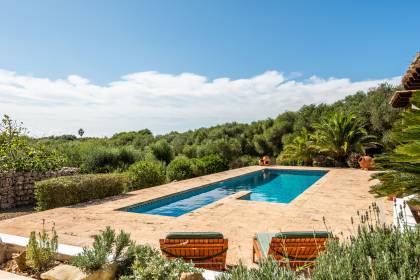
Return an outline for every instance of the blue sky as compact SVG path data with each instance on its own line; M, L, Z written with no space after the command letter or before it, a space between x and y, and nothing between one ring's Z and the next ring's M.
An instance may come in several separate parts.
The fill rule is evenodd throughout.
M415 34L420 6L420 1L201 1L0 1L0 66L6 81L0 88L0 112L6 112L21 119L37 134L73 132L80 124L76 117L60 120L69 124L68 130L53 122L42 106L49 105L51 109L62 110L61 106L74 106L78 104L65 104L61 94L81 96L80 106L98 105L113 85L128 80L137 85L149 82L148 90L136 87L126 93L142 105L165 107L171 118L151 122L143 111L135 114L140 108L133 108L132 123L126 124L125 116L111 110L109 114L120 121L98 129L101 117L92 115L87 124L93 135L108 135L121 129L135 130L147 125L158 134L173 129L183 130L226 121L248 121L275 115L285 110L298 108L306 102L329 102L380 81L392 79L403 73L420 47L420 37ZM303 98L285 106L278 105L267 113L244 116L220 112L216 118L211 114L194 122L187 121L182 115L173 115L181 101L189 102L179 93L166 94L174 88L170 85L163 85L159 82L180 86L173 91L191 91L187 95L199 95L204 105L208 99L200 88L214 85L214 79L225 78L231 82L254 79L272 70L279 75L267 77L275 80L266 91L278 96L277 87L287 81L302 82L307 94L311 95L310 85L317 82L311 76L328 84L331 79L347 80L347 87L333 88L338 94L324 92L325 98ZM249 99L259 100L260 89L268 85L254 85L240 91L250 91ZM230 85L220 89L218 83L213 90L226 95L235 92ZM182 78L182 73L190 73L200 85ZM10 86L17 83L29 92L24 93ZM160 97L150 101L150 88ZM74 80L93 87L74 86ZM41 111L45 114L36 120L29 114L39 115ZM154 70L153 75L134 75ZM70 84L71 89L59 88L64 83ZM39 83L46 80L50 83L38 88ZM17 103L29 106L20 111ZM283 98L290 99L287 91L282 92ZM166 80L165 76L175 78L176 82ZM191 103L189 109L197 107L196 103ZM57 95L49 92L53 88ZM197 118L192 111L190 117ZM104 111L111 108L100 107ZM86 101L90 95L95 97Z

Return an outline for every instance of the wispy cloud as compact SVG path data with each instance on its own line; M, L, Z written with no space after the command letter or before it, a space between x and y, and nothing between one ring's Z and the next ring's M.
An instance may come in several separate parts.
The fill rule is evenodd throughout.
M305 104L331 103L357 91L371 88L382 82L399 83L401 77L395 77L379 80L352 81L348 79L329 78L325 79L313 76L305 80L297 80L301 75L297 73L285 74L275 71L269 71L253 77L234 80L227 78L221 78L210 80L205 77L191 73L183 73L178 75L166 74L152 71L129 74L104 86L92 84L88 79L73 74L64 79L55 80L19 74L0 69L0 113L9 115L13 118L24 122L25 126L29 128L32 134L37 136L68 133L75 134L80 127L84 128L89 136L111 135L116 132L149 128L156 133L162 133L174 130L183 130L212 125L223 122L233 121L246 122L276 116L285 110L295 110Z

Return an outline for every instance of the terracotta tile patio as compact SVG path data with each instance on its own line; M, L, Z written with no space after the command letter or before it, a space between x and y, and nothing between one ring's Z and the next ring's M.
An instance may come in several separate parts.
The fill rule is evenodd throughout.
M116 210L122 207L128 206L181 191L262 169L264 167L252 166L168 184L133 192L113 198L40 212L7 220L0 222L0 232L28 237L31 230L42 228L42 219L46 220L48 228L54 222L61 243L78 246L89 245L92 240L91 236L109 225L118 230L122 229L130 233L138 243L147 243L157 247L159 238L164 237L169 231L220 231L229 239L228 264L235 264L241 259L246 265L252 262L252 238L255 233L263 231L325 230L323 220L324 216L328 226L335 233L351 234L354 230L350 222L350 217L356 215L357 210L366 210L372 202L376 202L382 211L381 218L389 224L392 220L392 202L382 199L377 199L369 192L369 186L376 183L370 176L372 172L353 169L341 169L290 167L273 167L271 168L326 170L329 172L289 204L249 201L236 199L242 194L240 192L179 217L170 217L132 213Z

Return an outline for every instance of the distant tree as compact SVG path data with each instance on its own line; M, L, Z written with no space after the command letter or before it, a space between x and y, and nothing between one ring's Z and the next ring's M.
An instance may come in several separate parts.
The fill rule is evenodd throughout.
M80 128L78 131L78 135L81 137L83 137L84 133L85 133L84 129Z
M29 138L26 134L27 130L21 125L23 124L13 120L7 115L4 116L0 124L0 170L31 171L41 171L54 170L58 168L62 165L63 161L62 157L52 150L47 150L44 146L30 143Z
M165 139L162 139L149 146L151 149L153 153L157 160L164 162L167 164L174 158L172 147Z

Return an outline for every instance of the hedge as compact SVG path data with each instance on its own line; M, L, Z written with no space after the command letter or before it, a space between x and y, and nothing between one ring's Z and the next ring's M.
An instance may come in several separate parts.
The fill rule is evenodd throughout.
M36 210L40 211L58 207L66 206L97 199L118 195L124 192L127 187L128 179L124 176L120 174L88 174L86 175L79 175L54 178L42 181L36 182L35 187Z

